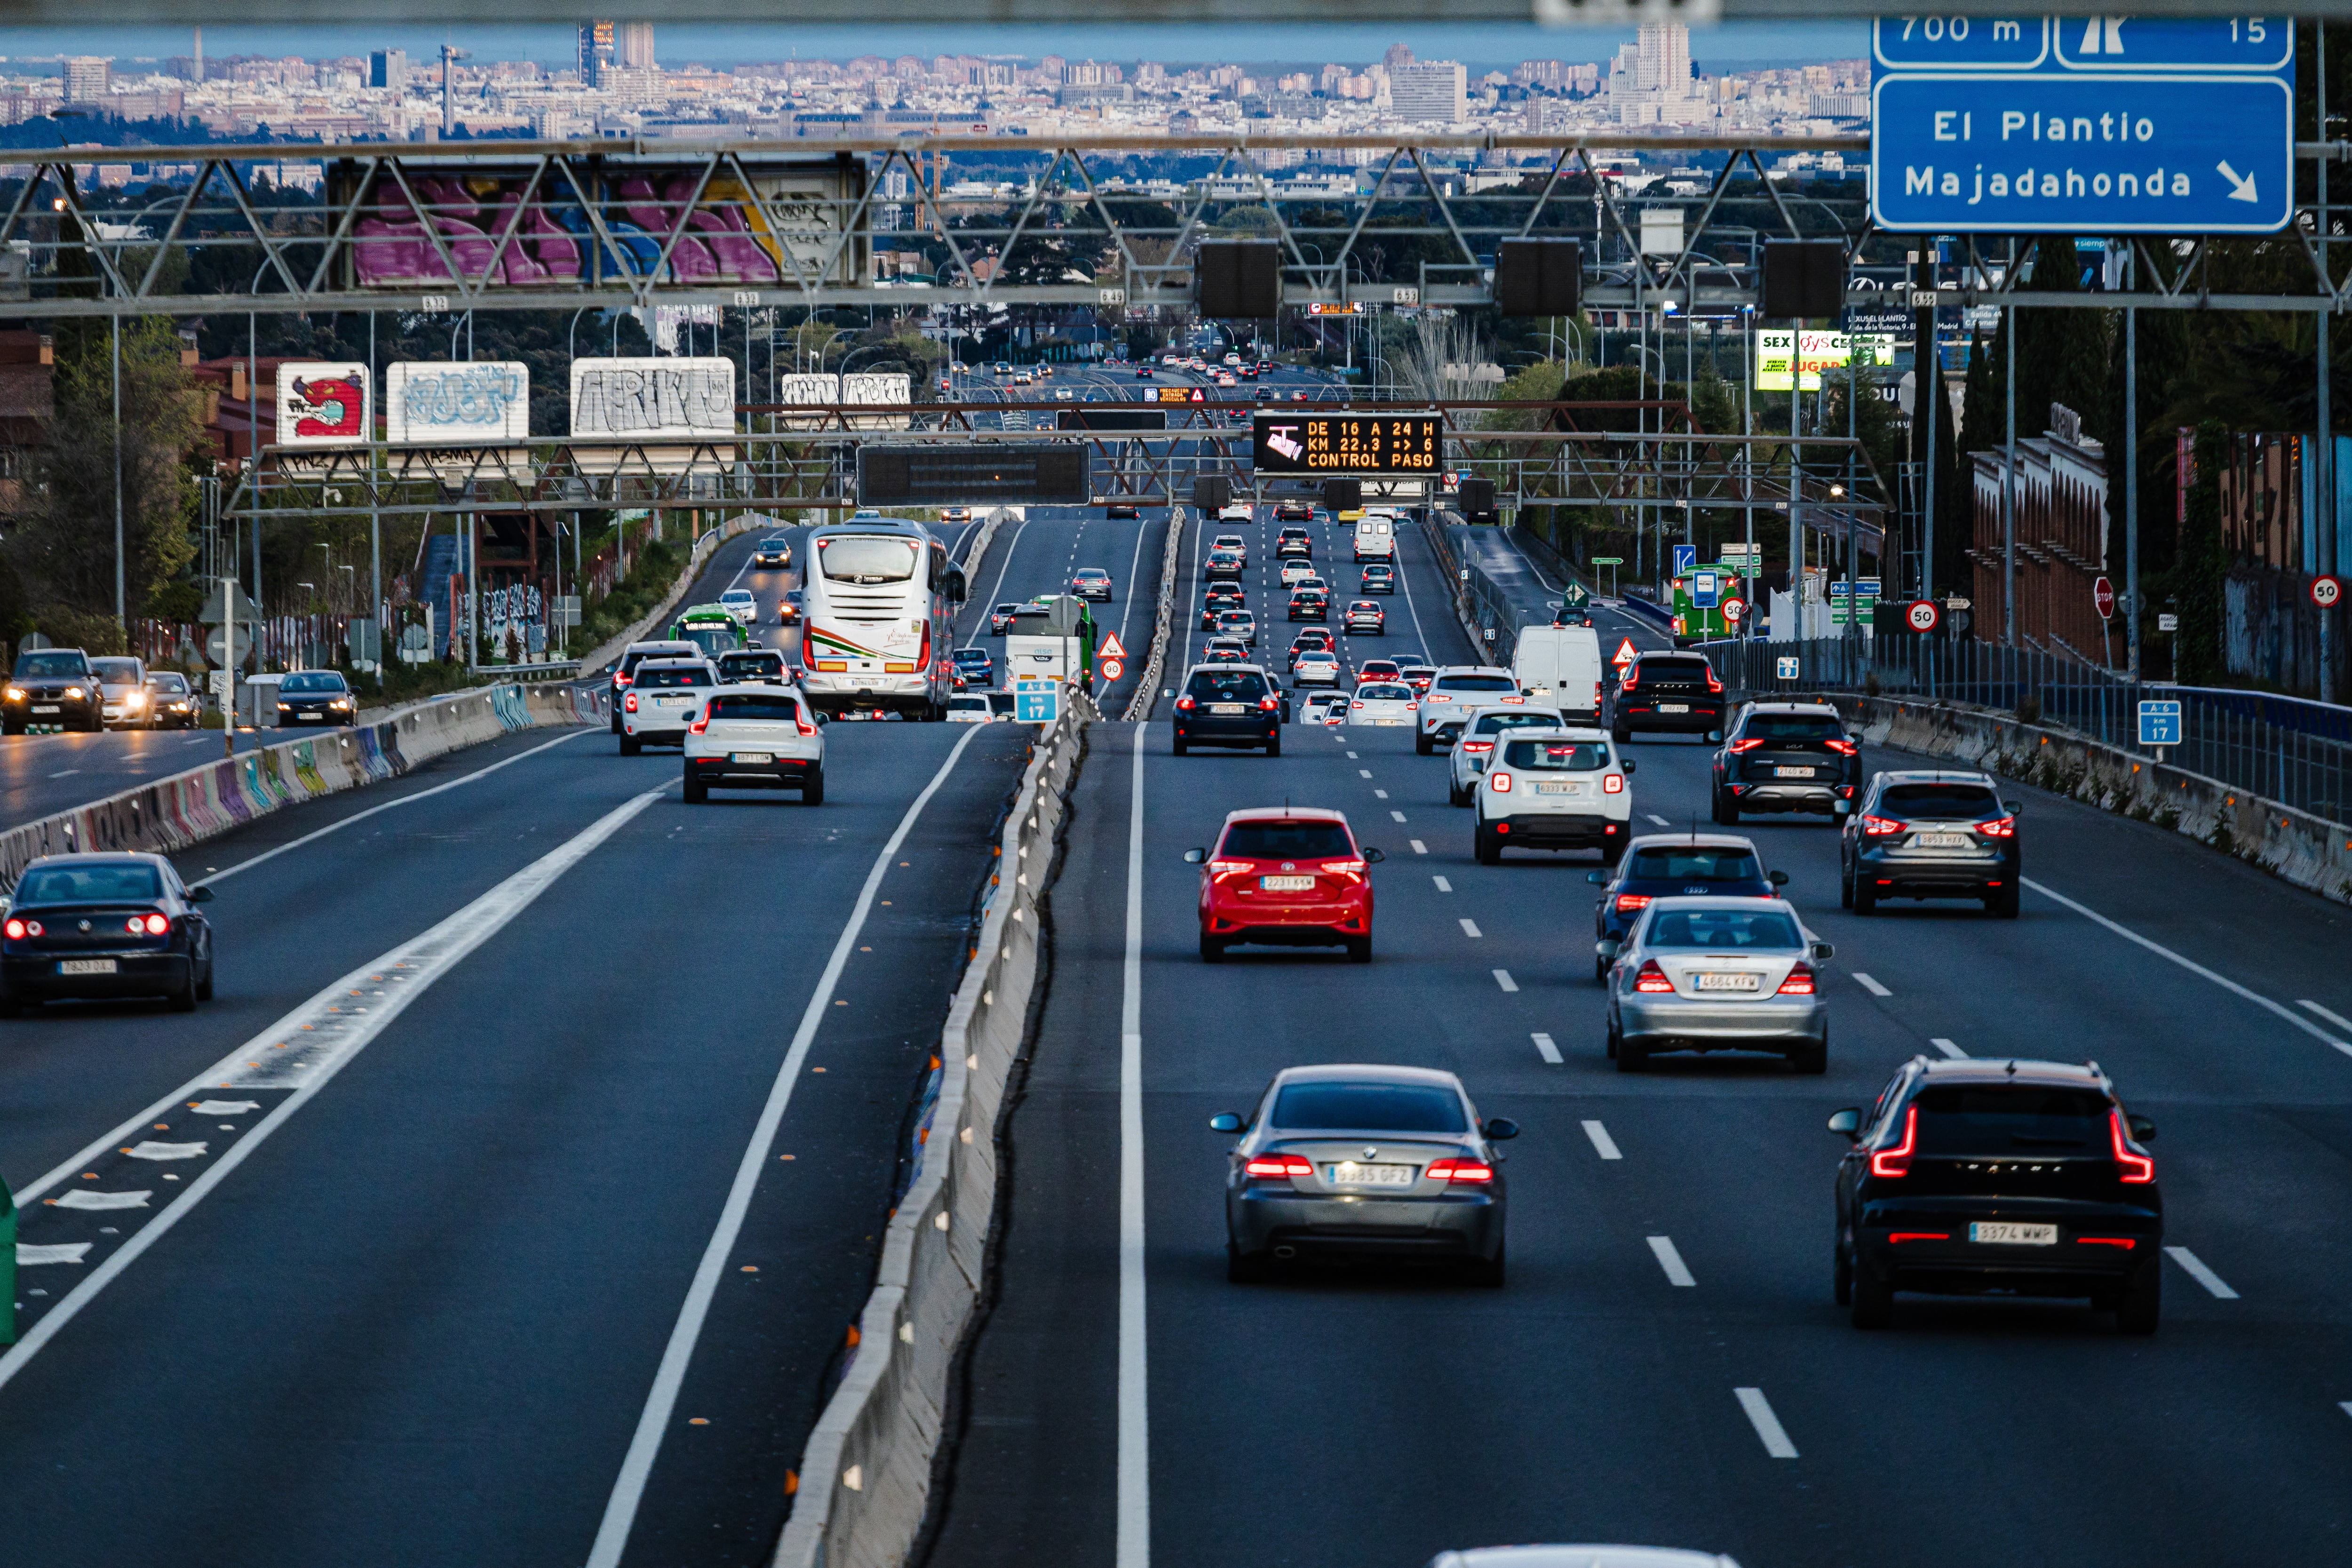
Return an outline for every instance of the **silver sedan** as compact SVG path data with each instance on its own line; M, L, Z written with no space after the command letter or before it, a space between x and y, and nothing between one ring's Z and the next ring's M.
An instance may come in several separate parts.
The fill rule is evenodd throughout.
M1827 1005L1815 965L1834 956L1831 944L1814 939L1786 900L1740 897L1673 897L1653 900L1628 935L1608 976L1607 1047L1621 1072L1640 1071L1661 1051L1756 1050L1786 1056L1798 1071L1817 1074L1826 1070L1828 1040Z
M1504 1118L1482 1122L1457 1077L1443 1070L1345 1064L1287 1068L1276 1076L1252 1114L1220 1113L1209 1122L1213 1131L1243 1135L1230 1152L1226 1195L1228 1278L1236 1282L1260 1281L1275 1266L1302 1259L1356 1257L1459 1264L1481 1284L1499 1287L1505 1279L1505 1184L1492 1144L1517 1136L1517 1125Z

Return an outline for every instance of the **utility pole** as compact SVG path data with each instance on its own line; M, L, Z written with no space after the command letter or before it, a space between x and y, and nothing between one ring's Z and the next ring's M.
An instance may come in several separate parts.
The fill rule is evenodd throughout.
M381 544L380 488L378 481L375 415L372 411L369 422L368 479L370 490L372 574L372 595L368 616L375 626L375 673L380 694L383 689L385 679L383 656L386 628L383 624ZM380 395L376 366L376 311L369 311L369 391L372 406Z
M2315 496L2316 516L2305 524L2318 528L2317 567L2322 574L2337 572L2334 448L2331 400L2332 308L2317 313L2316 374L2317 436ZM2335 701L2336 624L2341 606L2323 609L2318 616L2319 700L2324 702ZM2315 178L2319 212L2316 238L2322 272L2332 298L2336 287L2328 259L2330 220L2328 202L2328 157L2320 159ZM2325 45L2325 17L2315 19L2315 53L2316 65L2315 139L2326 143L2328 121Z
M121 316L110 317L112 372L112 397L116 618L127 639L125 538L122 446L121 364Z
M1942 398L1939 348L1937 339L1936 306L1931 302L1916 311L1915 324L1915 378L1917 393L1914 405L1925 425L1925 460L1923 480L1923 525L1918 597L1932 600L1934 592L1934 550L1937 490L1936 481L1937 434ZM1918 287L1932 301L1936 287L1935 237L1927 235L1920 253Z
M2137 686L2142 675L2139 578L2138 423L2137 410L2137 310L2127 308L2124 312L2126 359L2125 415L2126 605L2127 677ZM2137 252L2136 243L2127 264L2127 287L2136 290Z

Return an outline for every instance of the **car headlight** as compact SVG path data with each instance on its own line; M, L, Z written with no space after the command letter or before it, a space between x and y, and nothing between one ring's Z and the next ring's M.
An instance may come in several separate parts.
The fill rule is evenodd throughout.
M336 709L349 709L352 705L352 700L346 696L333 700L331 706Z
M146 699L143 693L137 691L127 692L122 700L123 705L128 708L136 708L145 705Z
M292 711L292 704L282 702L277 703L278 710L283 712Z
M18 687L11 686L6 689L5 695L5 700L9 701L22 701L26 700L28 694L26 689Z
M69 699L79 700L84 698L86 694L83 689L78 686L68 688L64 695Z

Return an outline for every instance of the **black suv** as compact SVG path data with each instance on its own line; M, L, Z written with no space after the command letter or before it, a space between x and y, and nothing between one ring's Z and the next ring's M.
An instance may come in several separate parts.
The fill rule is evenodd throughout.
M68 730L96 731L102 728L101 685L83 649L51 647L20 653L0 704L0 726L7 735L23 735L30 725L58 725Z
M1312 554L1311 536L1304 527L1286 527L1279 530L1273 551L1276 558L1309 558Z
M1782 870L1764 871L1756 846L1745 837L1691 833L1646 835L1631 839L1614 869L1588 872L1588 880L1603 889L1595 905L1595 981L1603 982L1622 943L1643 910L1654 897L1703 896L1780 898L1790 879Z
M1622 745L1637 730L1702 734L1711 740L1719 738L1727 704L1724 685L1703 654L1653 652L1638 654L1626 668L1608 703L1609 723L1612 738Z
M2017 917L2022 854L2017 819L2022 806L2000 800L1996 781L1984 772L1908 771L1878 773L1845 819L1841 844L1841 904L1860 915L1872 914L1882 899L1977 899L1997 918Z
M1833 1291L1858 1328L1887 1327L1895 1291L2087 1298L2126 1333L2152 1334L2160 1316L2162 1204L2153 1163L2144 1146L2157 1135L2152 1122L2126 1114L2100 1068L2031 1060L1934 1059L1919 1056L1899 1068L1871 1110L1839 1110L1827 1125L1853 1141L1836 1179Z
M1726 731L1724 743L1713 760L1711 795L1713 820L1724 826L1737 825L1743 812L1805 812L1832 815L1838 801L1852 803L1864 779L1858 741L1849 735L1838 710L1824 703L1759 702L1743 705Z
M1182 755L1194 744L1247 747L1263 746L1269 756L1279 756L1285 715L1283 697L1262 668L1251 664L1195 665L1174 705L1172 743L1173 754Z
M1212 582L1205 591L1201 617L1201 630L1213 630L1219 616L1227 611L1247 609L1244 590L1236 583Z

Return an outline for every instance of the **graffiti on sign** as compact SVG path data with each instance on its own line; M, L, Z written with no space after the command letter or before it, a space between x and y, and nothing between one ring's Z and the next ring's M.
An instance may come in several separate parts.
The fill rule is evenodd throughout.
M572 363L571 430L574 437L694 438L732 435L735 429L736 369L733 361L721 357L582 359Z
M387 367L387 439L395 444L457 444L528 439L530 382L528 365L519 362L485 362L449 363L401 362Z
M285 362L278 366L276 444L287 447L313 447L353 444L368 440L372 411L369 401L370 374L365 363Z

